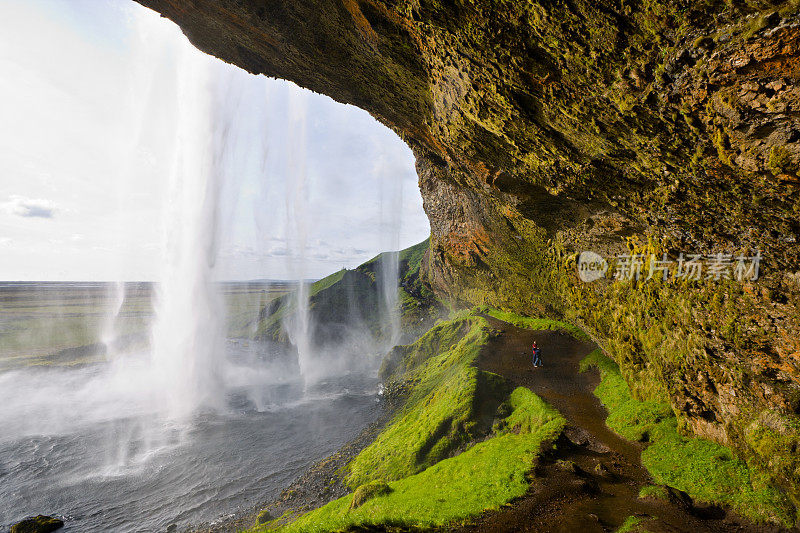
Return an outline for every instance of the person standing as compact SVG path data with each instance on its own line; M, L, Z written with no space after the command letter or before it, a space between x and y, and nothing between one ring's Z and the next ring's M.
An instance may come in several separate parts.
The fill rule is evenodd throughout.
M532 348L532 361L534 367L538 367L542 366L541 355L541 349L537 345L536 341L533 341Z

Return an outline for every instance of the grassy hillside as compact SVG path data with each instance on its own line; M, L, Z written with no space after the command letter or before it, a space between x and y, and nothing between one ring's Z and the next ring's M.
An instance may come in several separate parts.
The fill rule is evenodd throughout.
M478 356L494 334L485 318L467 313L461 313L449 320L440 322L412 345L398 347L394 354L395 364L392 370L383 367L388 393L405 398L405 403L375 441L361 452L346 468L345 476L352 493L299 517L287 515L257 527L253 531L317 532L342 530L353 527L433 527L468 519L490 509L495 509L526 492L529 485L527 477L544 443L557 437L565 423L563 417L528 389L519 388L512 391L499 376L478 370L475 365Z
M343 269L309 285L309 310L315 342L320 343L340 340L351 328L361 328L377 336L381 336L381 329L386 323L382 304L381 267L386 253L377 256L352 270ZM399 312L404 331L413 331L428 326L440 307L421 275L421 265L428 251L428 240L399 252ZM296 310L296 295L288 294L267 303L262 309L254 329L256 338L285 342L288 338L282 324Z

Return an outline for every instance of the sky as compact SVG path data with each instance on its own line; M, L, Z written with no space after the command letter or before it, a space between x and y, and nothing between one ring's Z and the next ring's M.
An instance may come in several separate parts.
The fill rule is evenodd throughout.
M384 250L403 248L424 240L430 232L417 185L413 154L399 138L361 109L340 104L287 82L249 74L193 49L175 24L128 0L3 0L0 4L0 102L4 102L0 132L0 280L157 280L175 225L192 224L174 213L175 199L188 198L186 187L205 187L214 224L196 231L214 231L218 279L283 279L320 277L343 267L354 267ZM203 162L192 167L207 180L185 179L176 169L187 161Z

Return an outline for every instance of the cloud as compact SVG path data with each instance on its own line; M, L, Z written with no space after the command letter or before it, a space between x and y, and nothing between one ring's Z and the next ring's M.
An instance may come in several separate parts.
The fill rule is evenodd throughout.
M49 200L28 198L23 196L13 195L8 201L0 205L5 212L12 215L29 218L53 218L56 207L55 203Z
M267 251L266 256L276 257L280 257L287 256L289 252L288 248L284 246L276 246L271 248L271 249Z

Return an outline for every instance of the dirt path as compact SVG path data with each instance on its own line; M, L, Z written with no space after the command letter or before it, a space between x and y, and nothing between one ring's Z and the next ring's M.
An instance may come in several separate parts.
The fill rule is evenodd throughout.
M653 482L639 461L642 445L623 440L604 425L608 413L592 393L599 379L596 371L578 374L579 361L596 347L558 332L525 330L490 318L493 327L503 332L478 360L480 368L503 376L517 386L526 386L560 411L568 421L568 425L555 450L542 458L529 491L525 496L499 512L487 513L473 525L457 529L461 531L492 533L510 531L573 532L596 532L615 531L629 515L653 519L647 523L647 531L729 532L734 531L779 531L775 528L753 525L724 509L697 506L676 492L670 502L638 499L639 488ZM542 348L544 366L534 369L531 364L530 348L534 339Z

